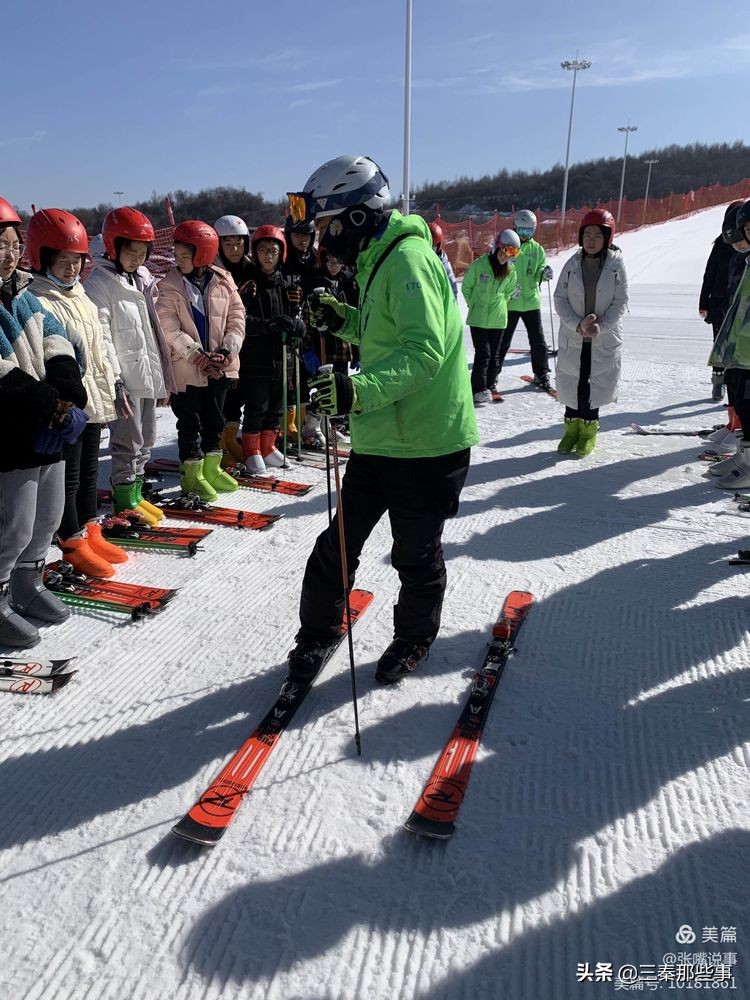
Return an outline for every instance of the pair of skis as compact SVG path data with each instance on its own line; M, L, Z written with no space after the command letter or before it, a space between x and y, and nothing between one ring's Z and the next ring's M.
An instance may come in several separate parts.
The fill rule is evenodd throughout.
M313 488L312 484L307 484L289 480L284 480L273 476L249 475L244 466L232 466L225 470L237 481L240 487L261 492L268 492L292 496L304 496ZM146 465L145 472L160 476L164 474L171 475L179 475L179 461L171 459L155 459Z
M67 685L78 671L65 671L74 658L46 660L28 660L24 658L2 657L0 661L0 691L21 694L49 694Z
M506 599L499 619L494 625L491 639L483 664L474 677L469 695L452 733L419 799L405 825L410 832L437 839L448 839L452 835L484 727L503 669L514 648L514 640L533 603L532 594L515 590ZM211 783L192 808L172 829L176 835L195 844L210 846L217 844L231 823L285 729L312 686L314 679L304 685L287 678L273 705L259 725ZM350 595L353 625L373 601L373 595L365 591L353 590ZM328 660L337 649L337 645L330 649ZM343 626L339 644L346 635Z
M45 569L44 581L47 588L53 592L65 603L86 609L110 611L127 614L133 621L160 612L178 592L174 589L150 587L93 577L77 573L68 562L50 563Z
M189 493L167 500L159 500L154 503L168 518L254 530L264 530L270 527L284 515L278 514L265 514L213 505L201 500L196 494Z
M154 550L181 552L192 557L197 553L200 542L212 533L213 529L188 527L176 528L159 526L151 527L136 522L136 518L128 518L129 526L122 525L118 519L105 519L102 525L102 533L108 541L125 548L156 549Z

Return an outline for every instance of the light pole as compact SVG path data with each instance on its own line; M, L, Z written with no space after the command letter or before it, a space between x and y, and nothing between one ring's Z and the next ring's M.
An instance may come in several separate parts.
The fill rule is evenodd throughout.
M406 25L404 118L403 180L402 211L404 215L408 215L410 207L410 130L411 108L411 76L412 22L412 0L406 0Z
M618 225L620 221L623 197L628 141L630 133L637 131L637 126L632 126L628 124L627 126L618 127L617 131L625 133L625 144L623 160L617 217L616 221Z
M659 163L659 159L651 159L646 161L645 161L648 165L647 181L644 202L642 225L645 223L647 208L649 193L652 166Z
M118 204L121 205L122 199L123 191L114 191L113 194L118 197Z
M592 64L590 60L580 60L576 58L575 60L568 60L561 62L561 67L566 70L573 70L573 85L571 99L567 140L563 190L560 227L562 232L565 223L569 167L569 158L571 138L577 71L590 68Z

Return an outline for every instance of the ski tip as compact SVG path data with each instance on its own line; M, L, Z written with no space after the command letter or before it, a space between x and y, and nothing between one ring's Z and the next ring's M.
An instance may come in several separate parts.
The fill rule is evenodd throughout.
M51 678L52 682L52 692L57 691L68 684L78 672L77 669L66 673L57 673Z
M216 845L222 837L227 826L212 827L196 821L188 813L173 827L171 832L176 836L181 839L202 847L211 847Z

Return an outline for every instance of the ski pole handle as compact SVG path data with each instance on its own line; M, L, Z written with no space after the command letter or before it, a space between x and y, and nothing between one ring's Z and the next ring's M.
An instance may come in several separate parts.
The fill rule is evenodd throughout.
M333 372L333 364L325 364L318 367L318 374L321 375L329 374Z

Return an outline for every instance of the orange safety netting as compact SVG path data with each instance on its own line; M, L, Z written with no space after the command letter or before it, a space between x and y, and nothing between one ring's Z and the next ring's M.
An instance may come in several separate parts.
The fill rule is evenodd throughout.
M631 231L641 227L688 215L696 211L737 200L750 199L750 178L731 186L713 185L683 194L675 194L662 198L641 199L632 201L623 200L618 232ZM457 276L463 274L474 259L487 251L492 246L495 236L502 230L513 226L513 213L493 215L488 221L480 223L470 220L451 222L438 218L446 238L443 245ZM538 208L533 209L539 222L535 238L548 250L558 250L577 245L580 220L593 207L609 210L616 219L619 200L613 199L594 206L568 209L563 230L560 224L560 211L545 212Z

